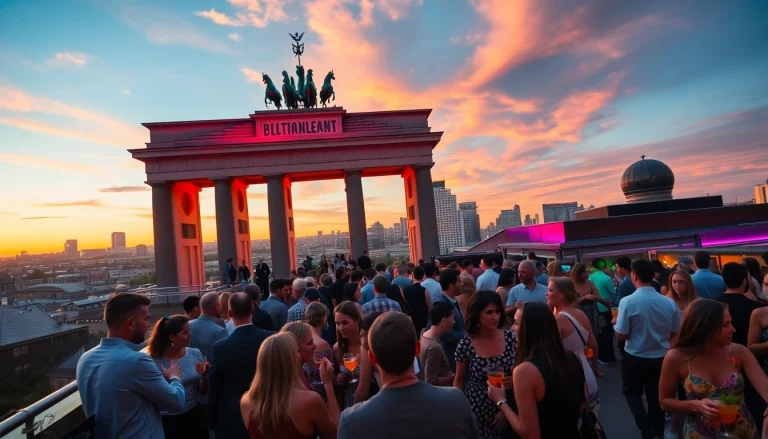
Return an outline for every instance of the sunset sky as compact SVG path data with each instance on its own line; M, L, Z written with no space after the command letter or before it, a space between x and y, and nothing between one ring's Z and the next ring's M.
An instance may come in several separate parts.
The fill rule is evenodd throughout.
M336 103L351 111L433 108L431 126L445 133L435 152L434 180L444 179L460 201L477 201L483 228L503 210L519 204L524 214L541 214L541 203L575 201L586 205L624 202L619 185L622 171L643 154L666 162L676 174L675 198L721 193L727 202L752 198L752 187L768 178L768 4L764 1L699 1L403 0L295 1L281 0L93 1L5 1L0 4L0 205L0 256L62 250L65 239L78 239L80 249L108 247L111 231L126 231L128 245L152 244L151 197L141 162L133 161L125 150L142 147L149 137L141 122L241 118L264 107L260 71L275 77L296 65L288 33L305 31L303 64L317 72L335 71ZM294 184L295 225L299 236L348 228L342 180ZM378 220L390 227L405 211L401 178L364 179L368 223ZM266 186L249 187L252 238L267 238ZM216 240L213 188L201 192L204 242Z

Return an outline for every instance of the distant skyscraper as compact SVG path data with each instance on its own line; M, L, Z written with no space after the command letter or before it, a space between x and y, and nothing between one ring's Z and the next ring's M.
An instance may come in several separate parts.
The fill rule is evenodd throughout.
M523 225L521 218L520 205L515 205L513 209L505 210L501 210L500 214L496 221L496 230L498 231L506 229L506 228L519 227Z
M529 214L526 214L525 217L524 221L524 225L527 226L534 225L535 223L534 221Z
M111 235L111 242L113 250L122 249L126 249L126 236L124 232L113 232Z
M67 240L65 241L64 250L64 255L70 257L75 257L79 256L78 247L78 242L75 238L71 240Z
M408 233L408 229L407 218L403 217L401 217L399 221L400 223L401 239L407 242L409 240Z
M577 202L567 202L569 203L542 204L544 219L545 223L561 221L570 221L575 220L575 214L579 209Z
M434 194L437 220L439 245L441 254L449 253L455 248L462 246L462 238L461 223L457 207L456 196L451 194L450 189L445 189L445 181L434 181L432 186Z
M538 224L540 223L539 214L535 214L534 223L532 224Z
M755 199L755 204L764 204L768 203L768 179L765 184L759 184L754 187Z
M317 234L318 237L322 237L323 236L323 232L322 231L318 231Z
M139 256L148 256L148 248L147 246L143 244L139 244L136 248L136 255Z
M497 233L497 231L496 227L492 221L488 226L482 229L482 240L486 239L493 235Z
M473 201L471 202L463 202L458 204L459 217L460 221L462 238L462 246L472 245L481 241L481 235L479 215L477 212L477 203Z

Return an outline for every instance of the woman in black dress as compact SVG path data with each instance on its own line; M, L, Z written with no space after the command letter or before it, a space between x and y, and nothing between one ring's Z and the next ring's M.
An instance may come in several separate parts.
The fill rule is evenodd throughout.
M474 294L469 303L466 324L467 335L458 344L455 355L456 361L456 373L453 386L464 390L472 408L482 439L496 439L501 437L503 428L497 428L498 423L497 415L498 410L489 397L486 390L489 368L502 369L508 388L512 385L511 378L517 347L517 339L514 332L502 329L505 321L504 308L500 297L496 292L485 290Z
M516 433L523 437L528 437L538 429L540 439L581 439L578 423L585 406L585 380L581 362L573 353L564 350L556 320L552 312L546 304L537 302L526 302L523 308L516 311L514 328L520 344L517 353L517 366L514 370L512 378L516 404L519 409L519 415L512 410L507 402L504 387L498 388L488 383L487 392L496 407L500 409Z

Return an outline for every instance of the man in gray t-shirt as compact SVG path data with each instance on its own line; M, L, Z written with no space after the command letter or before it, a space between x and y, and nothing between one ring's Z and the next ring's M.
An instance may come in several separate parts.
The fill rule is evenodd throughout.
M414 373L413 364L414 352L418 356L415 331L409 317L399 312L391 311L383 314L374 322L368 334L368 343L377 368L382 373L383 389L368 401L357 404L343 411L340 418L337 437L341 439L364 438L368 439L415 438L440 437L461 439L478 437L478 432L469 403L460 389L436 387L420 382Z

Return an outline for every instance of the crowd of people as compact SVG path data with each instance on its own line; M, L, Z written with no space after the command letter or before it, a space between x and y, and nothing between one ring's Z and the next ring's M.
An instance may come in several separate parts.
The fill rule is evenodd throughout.
M104 317L109 332L99 345L82 356L77 367L78 386L86 416L94 418L96 438L208 438L212 431L218 438L388 438L392 437L509 438L605 438L600 422L600 367L621 361L622 391L642 438L708 438L727 433L739 438L757 438L763 432L768 394L768 309L768 275L753 261L712 266L710 255L702 251L668 269L657 261L617 259L612 267L603 257L565 268L557 260L545 265L534 254L505 260L500 254L485 255L477 268L470 259L443 265L439 261L374 265L366 255L356 261L338 254L331 261L323 255L316 265L309 256L290 279L272 279L262 291L263 279L243 283L243 292L211 293L184 300L184 314L163 317L153 324L148 339L150 299L131 293L116 294L106 303Z

